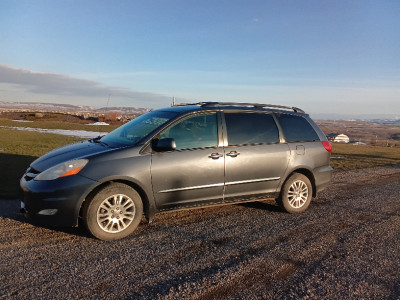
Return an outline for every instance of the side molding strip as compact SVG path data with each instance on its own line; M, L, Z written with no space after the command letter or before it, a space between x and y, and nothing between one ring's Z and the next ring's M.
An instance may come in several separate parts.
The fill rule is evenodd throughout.
M224 183L216 183L218 184L213 184L198 186L187 187L174 189L162 190L164 191L159 191L159 193L166 193L171 192L184 191L191 190L200 189L224 186Z
M234 185L238 184L253 183L260 182L271 181L278 180L281 178L279 177L274 177L270 178L266 178L256 179L250 180L238 181L228 182L224 184L226 185Z
M253 183L278 180L281 178L279 177L273 177L271 178L265 178L249 180L239 181L228 182L224 184L224 183L211 184L207 185L196 186L180 188L164 190L158 192L160 193L164 193L175 192L193 190L200 189L217 187L221 187L225 185L236 185L240 184Z

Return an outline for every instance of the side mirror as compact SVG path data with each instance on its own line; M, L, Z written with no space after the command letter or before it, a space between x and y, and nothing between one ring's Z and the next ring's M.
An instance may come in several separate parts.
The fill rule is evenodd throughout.
M155 150L159 152L168 151L172 151L176 149L176 144L174 139L172 138L164 138L159 140L155 143L154 150Z

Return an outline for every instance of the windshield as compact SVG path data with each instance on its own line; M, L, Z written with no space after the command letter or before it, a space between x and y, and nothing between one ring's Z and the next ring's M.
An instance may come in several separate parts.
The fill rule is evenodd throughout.
M119 127L105 136L101 138L101 142L102 142L112 147L130 146L134 145L140 141L145 137L162 125L176 116L178 114L175 112L163 111L151 111L134 119L127 123Z

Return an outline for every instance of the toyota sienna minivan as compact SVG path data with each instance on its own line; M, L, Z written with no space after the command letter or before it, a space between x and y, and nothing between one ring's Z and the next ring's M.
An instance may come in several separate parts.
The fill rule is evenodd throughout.
M34 161L20 180L23 193L21 208L29 219L46 225L57 226L76 226L82 222L92 235L103 240L114 240L123 238L134 232L144 215L149 223L157 212L260 200L273 198L282 209L290 213L301 213L307 209L312 198L329 184L332 172L330 161L331 146L324 134L305 112L298 108L275 105L240 103L201 102L201 103L180 105L151 111L132 120L104 136L55 149Z

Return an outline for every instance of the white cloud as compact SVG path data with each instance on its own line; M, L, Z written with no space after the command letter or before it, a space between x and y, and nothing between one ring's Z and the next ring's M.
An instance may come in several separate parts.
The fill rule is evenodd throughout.
M105 86L98 82L84 79L76 78L60 74L41 72L15 68L4 64L0 64L0 100L9 101L44 101L48 100L53 102L68 101L65 103L82 104L97 106L103 106L102 101L110 95L111 99L110 105L115 106L132 106L153 107L166 106L170 102L170 97L153 93L136 91L126 88ZM89 103L81 103L86 100Z

